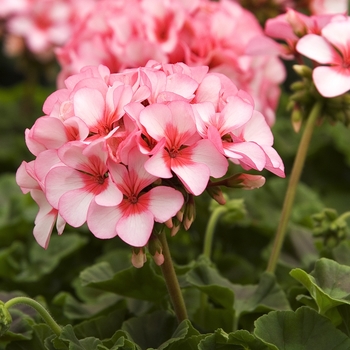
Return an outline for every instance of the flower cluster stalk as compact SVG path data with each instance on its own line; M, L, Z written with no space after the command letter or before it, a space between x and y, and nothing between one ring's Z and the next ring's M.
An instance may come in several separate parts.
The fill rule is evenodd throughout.
M164 261L161 266L161 270L166 283L167 288L177 319L179 323L186 319L188 319L187 312L184 300L175 271L172 259L167 241L165 230L162 230L159 236L162 246L162 252L164 257Z
M57 324L53 318L45 308L38 302L30 298L26 297L15 297L6 302L4 305L7 309L17 304L24 304L29 306L36 310L51 329L58 337L61 335L61 327Z
M203 255L210 259L212 250L212 245L215 228L220 217L227 212L227 207L225 206L218 206L213 212L211 216L210 217L206 230L204 240Z
M317 101L314 105L307 120L304 131L298 149L290 177L288 186L283 205L280 219L273 245L272 251L270 257L267 268L267 272L274 273L284 240L287 227L296 192L297 187L305 161L314 128L316 121L320 114L322 107L322 101Z

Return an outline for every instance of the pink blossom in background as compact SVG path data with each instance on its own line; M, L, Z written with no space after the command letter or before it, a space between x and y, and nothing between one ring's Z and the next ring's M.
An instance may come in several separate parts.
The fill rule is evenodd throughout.
M309 6L310 9L312 14L316 15L341 13L346 14L348 10L348 1L346 0L311 0Z
M269 45L271 50L276 53L279 53L284 59L292 59L299 56L296 47L299 39L308 34L320 34L324 27L333 20L339 18L341 19L345 17L344 14L325 14L310 16L308 16L293 9L287 9L286 13L278 16L274 18L268 19L265 25L265 31L266 35L272 38L282 40L286 43L282 44L276 44L267 41L265 45ZM263 49L257 40L253 42L257 47L251 49L251 51L255 50L255 52L261 52Z
M64 79L70 75L79 72L82 66L104 64L114 73L127 68L143 66L151 59L164 63L182 62L190 66L209 66L211 71L226 74L239 88L243 89L253 96L258 110L262 112L270 126L274 123L276 109L280 93L279 85L285 78L284 66L276 56L269 54L269 46L262 45L262 49L258 55L249 55L249 42L256 37L264 36L264 32L253 14L242 8L239 4L229 0L214 1L200 0L188 2L180 0L101 0L96 2L87 15L76 23L73 34L67 43L55 51L62 69L58 80L59 86L63 86Z
M58 46L62 46L68 39L71 36L73 24L83 17L95 0L0 0L0 18L5 19L5 32L6 30L5 42L10 54L20 54L19 43L13 41L22 38L24 45L34 54L39 58L45 60L53 57L53 49Z
M186 205L194 205L192 196L203 194L211 178L221 178L226 175L229 160L241 165L243 169L267 170L283 177L283 164L279 156L272 146L273 139L270 127L261 113L255 110L254 100L248 92L240 89L225 75L218 73L210 73L207 66L191 67L183 63L164 64L151 60L144 66L113 74L106 66L88 66L65 80L65 86L51 94L46 100L43 107L45 115L37 119L32 128L25 131L27 146L36 158L30 163L23 162L17 173L17 182L24 193L30 193L39 206L34 233L39 244L46 248L56 221L58 234L62 234L65 222L76 228L86 223L95 236L104 240L117 236L133 247L144 247L152 237L154 222L163 223L172 229L174 217L185 219L183 226L188 229L193 220L178 214ZM259 178L253 188L263 184L263 176ZM134 259L138 267L143 260ZM161 255L155 258L161 264Z
M299 40L297 47L297 51L301 54L325 66L318 66L313 71L313 81L320 94L326 97L334 97L342 94L350 90L350 17L342 20L335 20L323 28L320 35L310 34L305 36Z

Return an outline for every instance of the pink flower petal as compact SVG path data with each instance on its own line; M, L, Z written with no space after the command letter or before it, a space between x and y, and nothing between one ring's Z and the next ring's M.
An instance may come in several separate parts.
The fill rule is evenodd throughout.
M208 167L210 176L213 176L214 178L218 178L225 175L227 171L228 167L228 163L226 159L217 149L212 142L208 139L204 139L197 142L195 146L192 149L191 154L191 160L195 163L200 163L204 164Z
M240 142L236 143L224 143L224 147L226 156L230 158L237 159L241 162L247 165L251 168L261 171L265 167L266 161L266 157L264 151L258 145L253 142Z
M86 88L80 88L74 95L74 107L75 115L81 119L90 127L96 126L101 119L103 118L105 109L105 101L100 91L94 89Z
M172 169L176 174L189 192L195 195L200 195L205 189L208 183L210 175L210 171L208 167L204 164L191 162L187 162L182 158L176 159L176 162L173 162Z
M104 180L107 182L107 187L100 193L95 196L95 199L96 203L102 206L113 206L117 205L122 201L123 197L122 193L118 188L112 181L109 177Z
M97 238L104 239L109 239L117 236L116 227L117 223L122 215L120 210L115 207L104 207L100 206L94 202L92 202L89 209L87 217L87 223L90 230Z
M163 223L172 217L175 216L182 206L184 201L183 195L178 191L172 188L163 186L159 186L154 188L153 188L139 198L139 202L147 204L148 209L154 216L155 221Z
M59 201L58 209L63 218L73 227L78 227L84 224L86 220L89 207L91 203L94 198L94 194L90 192L85 191L85 189L77 189L65 193L61 197Z
M132 246L137 247L142 247L146 245L152 232L154 224L154 218L151 212L146 210L142 211L135 210L127 215L123 215L117 224L116 229L119 237L126 243Z
M66 166L57 166L49 171L46 177L45 181L46 195L50 204L57 209L59 200L62 195L67 192L74 189L84 187L84 181L82 175L84 174L77 172L77 171Z
M316 87L322 96L327 97L334 97L342 94L346 92L350 89L350 69L342 69L339 67L326 67L321 66L314 69L313 74L313 79Z
M170 161L170 157L168 153L165 149L161 149L160 151L156 153L150 158L149 158L145 164L145 167L146 171L155 176L157 176L161 178L169 178L173 177L173 176L170 169L171 164Z
M33 198L39 207L39 211L36 217L35 222L35 226L33 232L34 236L36 240L39 245L46 249L48 246L51 234L58 215L57 210L52 207L48 202L43 192L38 190L32 190L31 194Z
M296 50L301 54L320 63L324 64L337 62L341 61L341 58L334 48L323 38L321 36L314 34L310 34L301 38L297 43Z
M339 50L343 56L347 56L348 54L350 43L350 21L348 17L347 20L341 21L335 21L328 24L322 29L322 36L325 38Z

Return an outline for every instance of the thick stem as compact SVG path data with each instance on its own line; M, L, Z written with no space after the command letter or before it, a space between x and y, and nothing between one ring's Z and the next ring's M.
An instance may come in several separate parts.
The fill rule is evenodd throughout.
M36 310L47 324L57 336L61 336L61 328L55 321L49 313L41 304L34 300L30 298L26 297L16 297L12 299L11 299L4 304L7 309L17 304L24 304L29 306Z
M289 182L282 209L281 215L270 258L268 263L267 270L269 272L274 273L284 240L286 230L295 196L297 187L305 161L309 145L314 128L315 123L320 113L322 106L322 102L318 100L313 107L307 120L304 131L299 146L293 166L289 181Z
M170 298L177 318L179 323L188 318L185 304L181 290L178 281L175 271L167 241L165 230L162 230L159 236L162 246L162 251L164 258L164 263L160 266L165 280Z

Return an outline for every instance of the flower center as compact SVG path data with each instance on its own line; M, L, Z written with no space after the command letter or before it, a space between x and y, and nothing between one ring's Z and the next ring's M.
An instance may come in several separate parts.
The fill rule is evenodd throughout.
M168 152L171 158L176 158L178 154L179 150L175 147L171 148Z
M138 201L138 200L137 196L133 194L134 195L132 195L128 197L128 201L132 204L136 204Z
M95 177L96 182L101 185L104 183L105 179L105 177L101 175L99 175Z

